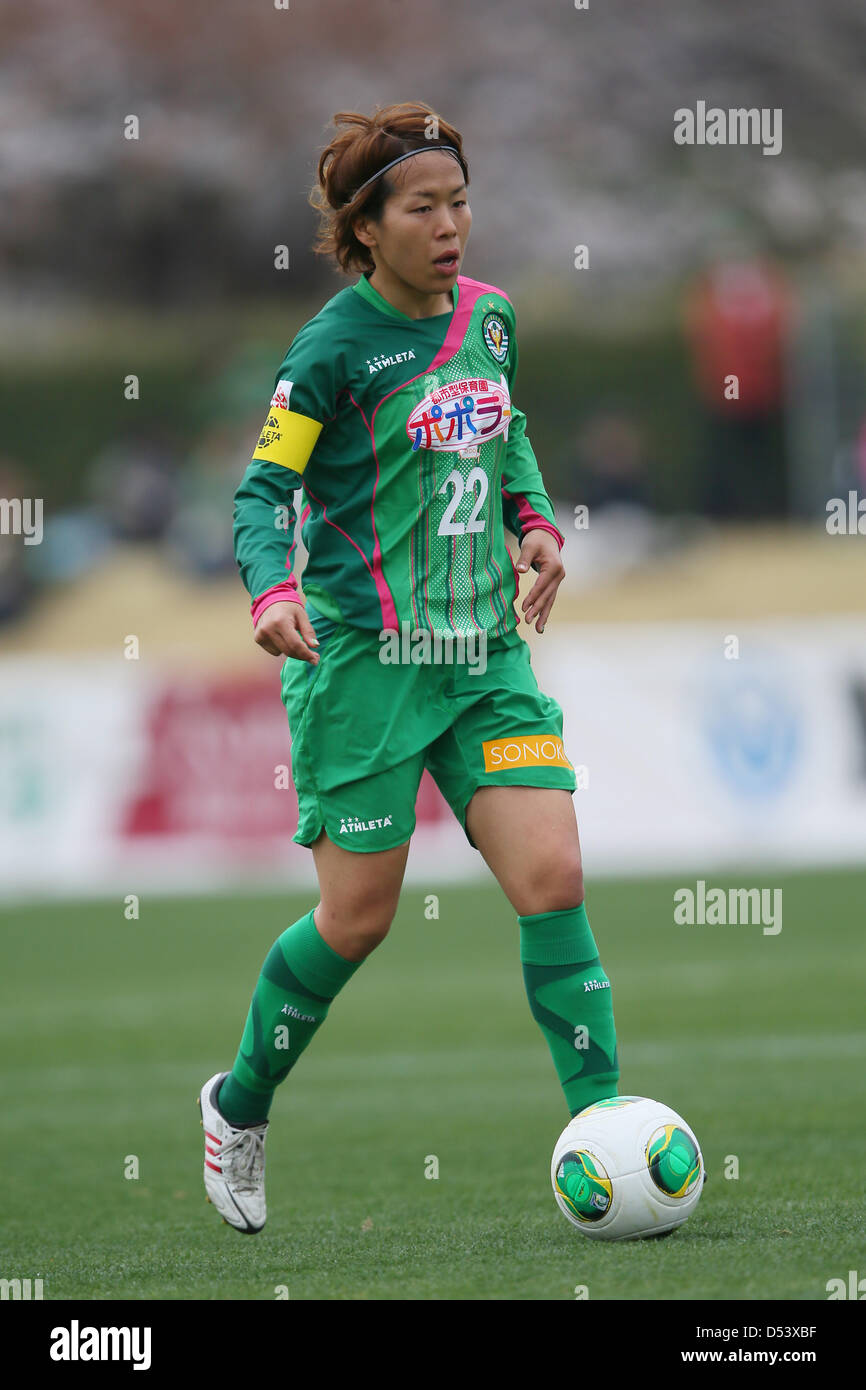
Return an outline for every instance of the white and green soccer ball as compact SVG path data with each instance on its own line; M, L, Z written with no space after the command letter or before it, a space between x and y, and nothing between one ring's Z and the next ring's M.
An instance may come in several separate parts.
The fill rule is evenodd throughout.
M571 1120L558 1139L552 1156L551 1179L557 1204L569 1221L588 1237L601 1240L637 1239L665 1234L685 1222L699 1202L704 1180L704 1164L698 1140L683 1118L667 1105L645 1097L625 1096L606 1099L588 1107Z

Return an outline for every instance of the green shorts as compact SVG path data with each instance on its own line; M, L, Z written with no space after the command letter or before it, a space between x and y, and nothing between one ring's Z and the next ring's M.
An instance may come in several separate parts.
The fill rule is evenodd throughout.
M323 621L317 613L315 626L320 642L317 665L288 657L282 668L282 692L292 738L292 771L300 808L295 842L310 846L323 829L331 841L353 851L375 852L407 843L415 828L415 806L422 773L426 766L475 849L465 823L466 808L476 789L488 785L519 785L576 790L575 774L562 745L562 710L558 702L538 689L526 642L515 632L487 640L486 647L453 650L450 663L431 649L426 660L411 661L412 649L404 639L401 660L382 661L383 644L377 631Z

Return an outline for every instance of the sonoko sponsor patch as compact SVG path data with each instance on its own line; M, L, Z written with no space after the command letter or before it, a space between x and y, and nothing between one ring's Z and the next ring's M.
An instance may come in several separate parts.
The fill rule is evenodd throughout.
M517 734L506 738L484 741L482 745L484 756L485 771L505 770L514 767L556 766L567 768L573 767L564 752L562 739L553 735Z

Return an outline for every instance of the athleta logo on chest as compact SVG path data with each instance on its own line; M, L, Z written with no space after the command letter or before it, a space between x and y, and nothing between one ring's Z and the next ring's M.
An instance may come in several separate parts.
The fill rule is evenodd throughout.
M368 375L375 374L389 366L416 359L415 351L410 349L405 351L390 355L377 355L371 359L366 359L368 370Z
M505 376L497 383L486 378L467 378L441 386L428 394L412 411L407 420L407 433L412 443L412 450L427 449L455 452L476 448L478 444L501 434L507 437L511 416L511 404Z

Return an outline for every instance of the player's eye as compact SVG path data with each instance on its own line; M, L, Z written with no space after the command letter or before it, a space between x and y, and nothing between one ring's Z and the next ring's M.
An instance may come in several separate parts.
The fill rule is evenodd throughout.
M430 205L422 205L411 210L414 212L425 212L430 210ZM467 205L466 199L455 201L454 206L462 207Z

